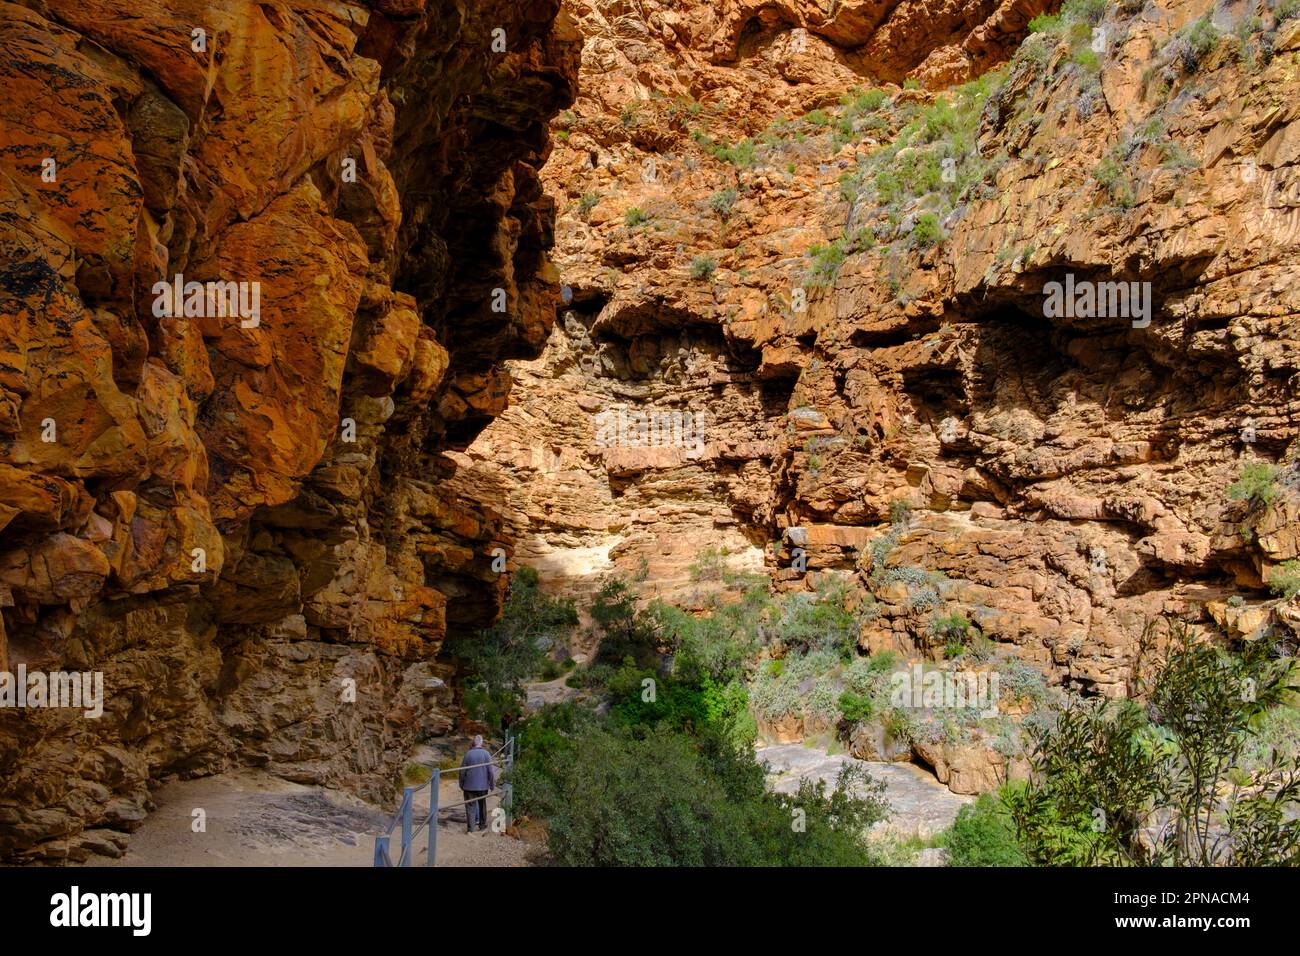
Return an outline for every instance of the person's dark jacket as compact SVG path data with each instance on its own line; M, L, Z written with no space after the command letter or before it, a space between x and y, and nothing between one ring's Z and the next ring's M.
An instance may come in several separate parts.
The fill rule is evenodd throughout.
M485 748L475 747L466 752L460 767L469 768L459 770L459 786L462 791L489 791L494 789L497 776L497 767L489 762L494 758Z

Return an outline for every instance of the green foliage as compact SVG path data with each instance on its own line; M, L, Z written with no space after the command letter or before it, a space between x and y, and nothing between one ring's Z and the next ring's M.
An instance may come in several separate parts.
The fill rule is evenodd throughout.
M1122 159L1113 153L1105 157L1093 172L1093 176L1109 195L1113 202L1123 208L1130 208L1136 203L1136 193L1126 174Z
M1100 72L1101 68L1100 56L1088 46L1081 46L1073 52L1071 60L1087 73L1095 74Z
M863 92L855 90L841 98L840 102L849 116L854 116L874 112L887 103L889 98L887 93L883 90L874 88Z
M648 215L638 207L632 207L627 210L625 214L625 224L627 228L632 229L647 222L649 219Z
M432 777L432 771L429 767L422 764L412 762L405 765L402 771L402 779L404 786L418 787L427 782Z
M722 549L712 548L706 548L697 554L688 569L691 581L717 581L722 579L726 568L725 561L726 554Z
M954 612L945 616L933 616L928 626L928 638L930 642L942 642L945 646L945 657L951 659L961 655L979 631L963 613Z
M1016 700L1024 700L1036 706L1044 704L1050 698L1045 678L1039 669L1019 659L1012 659L999 663L998 670L1001 691Z
M629 583L620 578L610 578L603 583L591 605L589 613L599 632L600 642L593 663L618 667L629 657L637 666L649 668L658 663L658 621L652 611L638 611L636 595Z
M781 668L776 671L768 670L760 671L750 687L751 700L758 715L769 720L777 720L790 715L803 715L824 721L832 720L836 714L837 701L835 673L840 661L835 655L823 652L790 655L783 659Z
M815 244L809 248L808 254L811 260L809 275L810 282L815 285L824 285L832 283L846 257L846 245L843 240L836 240L828 244Z
M522 682L538 672L546 655L541 646L543 637L561 645L579 621L572 601L551 598L541 591L537 571L525 565L513 574L500 619L493 626L470 637L450 642L448 647L470 677L465 688L465 704L470 716L498 727L503 713L518 710L523 697Z
M716 270L716 262L710 257L705 255L701 255L694 258L690 265L690 275L692 279L699 280L707 280L711 278Z
M1289 19L1300 17L1300 0L1281 0L1276 9L1275 15L1279 23L1283 22Z
M1300 559L1294 559L1282 563L1272 570L1268 582L1270 589L1276 594L1288 600L1300 594Z
M854 723L863 722L871 719L875 710L874 700L869 696L855 693L851 691L843 691L840 696L838 703L840 713L845 720Z
M1017 842L1014 825L1005 802L985 792L974 803L961 808L953 825L943 838L943 845L948 853L948 865L959 867L1008 867L1029 865L1029 860ZM1014 793L1019 789L1017 785L1005 785L1006 792Z
M1187 39L1196 58L1197 64L1215 48L1219 40L1219 31L1215 28L1208 13L1195 21L1187 31Z
M580 214L585 216L599 204L601 196L595 193L587 193L582 196L579 203L579 210Z
M917 218L913 227L911 238L912 245L918 248L928 248L941 242L945 238L943 230L936 215L932 213L924 213Z
M716 145L713 149L713 153L718 160L730 163L742 169L748 169L755 165L757 158L757 152L756 145L753 140L747 138L732 146L728 146L724 144Z
M1226 490L1229 500L1246 502L1249 511L1254 512L1261 510L1273 502L1278 494L1278 479L1281 472L1276 466L1263 462L1251 462L1244 467L1239 478Z
M1041 14L1031 19L1028 25L1028 28L1031 34L1044 33L1054 33L1060 28L1062 20L1061 15L1059 14Z
M739 601L723 601L713 598L708 615L698 617L661 602L653 602L648 610L668 645L675 647L674 674L677 678L702 685L707 678L721 685L746 679L750 662L761 647L760 625L773 610L764 583L752 584L743 591Z
M1130 700L1081 704L1059 713L1053 727L1035 736L1032 783L1007 799L1019 842L1034 862L1051 865L1275 865L1300 863L1300 755L1272 755L1266 766L1242 776L1236 772L1257 733L1261 717L1286 702L1295 664L1264 639L1247 643L1239 653L1228 652L1207 641L1198 641L1190 625L1170 620L1169 652L1135 688L1145 708ZM1142 641L1143 656L1153 645L1154 629L1149 628Z
M890 525L896 528L906 528L910 523L913 512L913 506L904 498L895 498L890 500L889 512Z
M730 217L734 205L738 197L737 189L729 187L712 194L708 200L709 206L723 221L727 221Z
M1100 23L1105 13L1106 0L1066 0L1058 14L1042 14L1032 19L1029 24L1030 33L1042 33L1057 36L1063 35L1071 28L1080 26L1091 27Z
M748 750L733 746L714 733L693 737L660 723L652 729L621 725L571 707L549 709L524 722L514 776L516 807L524 814L544 820L550 861L563 866L741 866L868 865L874 862L865 842L866 830L887 813L882 784L876 784L859 768L842 775L835 790L828 794L824 785L805 782L792 798L767 791L764 772ZM796 809L804 812L803 833L790 826Z

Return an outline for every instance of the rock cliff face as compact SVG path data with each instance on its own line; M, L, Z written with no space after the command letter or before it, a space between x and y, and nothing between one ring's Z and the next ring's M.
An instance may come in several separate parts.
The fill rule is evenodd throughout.
M734 566L763 567L790 588L809 585L799 566L850 577L875 605L861 645L934 656L927 631L936 614L963 613L991 639L1081 693L1125 695L1142 626L1161 612L1214 621L1236 639L1300 622L1295 600L1279 601L1266 585L1300 550L1300 286L1300 97L1300 18L1275 4L1158 0L1105 5L1021 43L1028 18L1056 4L835 4L827 16L817 4L623 4L592 1L574 5L586 40L578 104L555 121L559 141L544 177L560 203L556 250L568 302L542 359L517 363L512 406L470 447L466 461L501 498L520 562L537 565L554 587L583 590L606 571L649 567L645 589L689 599L688 562L703 548L725 548ZM688 411L706 421L701 445L631 428L613 442L600 432L611 414L634 422ZM1252 461L1277 466L1271 501L1234 502L1226 490ZM1085 286L1109 304L1052 303ZM937 94L928 91L981 73L981 82Z
M286 3L37 0L0 4L0 324L0 671L102 671L105 713L94 720L73 709L0 709L0 858L83 859L91 850L113 853L147 808L149 783L166 774L205 774L235 762L265 765L294 780L342 785L384 799L415 734L445 731L455 713L446 666L433 663L447 629L490 621L500 584L489 563L502 516L459 492L446 451L465 446L504 405L509 380L500 362L537 355L555 315L555 273L548 260L554 206L539 184L551 118L573 98L581 39L555 1ZM185 300L168 309L173 281Z
M1300 622L1297 602L1273 599L1266 584L1300 554L1300 294L1295 281L1300 239L1300 17L1273 0L1121 0L1027 38L1029 20L1060 6L1052 0L571 0L331 3L0 1L0 423L0 671L102 671L104 716L67 709L0 709L0 858L59 860L113 852L146 811L151 781L249 763L384 799L415 735L445 733L459 713L443 639L492 619L505 581L491 566L498 546L560 590L592 590L608 570L636 573L646 589L690 606L696 595L687 567L704 548L795 589L827 572L853 582L868 607L862 648L939 656L928 635L936 614L965 614L996 643L1081 693L1125 694L1143 624L1161 611L1211 619L1237 639ZM986 752L949 752L938 743L919 756L956 790L987 789L999 774ZM1277 465L1269 493L1247 506L1225 492L1249 462Z

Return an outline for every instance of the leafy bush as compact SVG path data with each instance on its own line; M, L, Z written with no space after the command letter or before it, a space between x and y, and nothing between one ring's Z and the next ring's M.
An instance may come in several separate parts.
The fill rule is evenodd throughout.
M1008 867L1029 865L1029 860L1017 842L1015 828L1006 804L985 792L974 803L961 808L951 829L944 835L943 844L948 854L948 865L960 867Z
M1172 620L1166 657L1153 665L1149 679L1140 666L1136 695L1147 702L1145 708L1130 700L1083 703L1059 713L1054 726L1035 737L1031 784L1007 799L1019 843L1034 862L1051 865L1103 865L1252 866L1300 863L1300 756L1272 754L1267 765L1251 773L1236 771L1258 733L1260 718L1287 701L1295 661L1280 656L1267 640L1248 642L1238 654L1197 639L1190 625ZM1154 646L1152 627L1142 639L1139 660Z
M874 784L861 768L847 768L830 795L823 784L804 783L793 797L768 792L764 773L751 754L709 733L696 739L661 724L650 731L612 726L593 714L570 707L550 709L524 722L514 775L516 806L519 812L544 820L550 861L563 866L738 866L869 865L874 862L864 838L869 827L887 813L882 784ZM790 825L794 810L802 810L805 825L801 833Z
M522 683L542 667L545 652L542 647L543 639L562 644L579 621L572 601L551 598L541 591L537 571L527 566L518 569L512 576L500 619L493 626L470 637L448 642L448 651L458 659L468 676L464 702L471 717L497 727L504 712L518 710L523 698Z
M1230 500L1246 502L1249 510L1254 512L1262 509L1274 501L1278 493L1278 486L1277 482L1280 472L1276 466L1262 462L1251 462L1244 467L1238 480L1228 487L1227 495Z
M636 595L629 584L620 578L610 578L603 583L592 603L589 613L600 633L600 643L593 663L618 667L629 657L640 667L654 667L658 662L658 620L652 612L637 610Z
M1028 663L1018 659L1012 659L998 665L1000 688L1015 699L1028 701L1035 706L1048 701L1049 693L1045 678L1042 672Z
M690 275L692 279L701 280L707 280L712 277L716 269L716 263L712 258L702 255L694 258L691 263L690 268Z
M1125 171L1124 161L1113 152L1103 159L1093 172L1093 176L1109 195L1113 202L1123 208L1130 208L1136 203L1136 194Z
M810 273L810 281L817 286L832 283L846 257L846 246L843 240L838 239L828 244L815 244L809 248L808 254L811 260Z
M939 223L937 216L933 213L924 213L918 217L912 230L911 241L916 248L928 248L938 244L945 238L943 230Z
M912 505L904 498L895 498L890 501L889 510L890 524L896 528L906 528L910 523L913 512Z
M715 156L718 160L730 163L742 169L746 169L755 165L757 157L756 144L750 139L746 138L733 146L723 144L715 146L713 150Z
M688 568L689 575L692 581L716 581L722 579L725 570L724 553L721 549L707 548L698 553Z
M729 219L734 205L738 197L737 189L731 188L726 188L711 195L708 201L710 208L724 221Z
M648 215L638 207L632 207L625 212L625 224L627 228L631 229L643 224L649 220Z
M587 193L582 196L579 203L579 213L584 216L591 212L600 201L600 194L592 193Z
M824 652L815 652L804 655L787 655L779 672L760 671L750 688L750 698L757 713L766 719L775 720L791 715L800 714L825 721L833 719L836 713L837 695L833 676L839 662L837 656Z
M1270 589L1276 594L1288 600L1300 594L1300 560L1293 559L1282 563L1273 569L1268 581Z
M845 720L854 723L870 720L874 712L874 703L871 697L855 693L851 691L844 691L840 696L838 703L840 713Z

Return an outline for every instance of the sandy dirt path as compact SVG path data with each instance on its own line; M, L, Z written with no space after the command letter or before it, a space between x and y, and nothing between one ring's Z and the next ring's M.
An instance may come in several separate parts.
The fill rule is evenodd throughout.
M375 835L385 829L395 808L376 807L341 791L295 784L257 770L238 770L210 777L165 783L153 796L158 807L129 839L127 851L121 859L91 857L86 866L372 866ZM528 845L512 836L493 832L466 834L463 810L458 808L443 813L438 840L438 866L527 866ZM442 785L440 799L444 806L462 799L452 777ZM426 838L419 836L413 866L425 865ZM202 809L206 816L206 832L194 832L194 809ZM427 807L427 796L417 803L416 820Z

